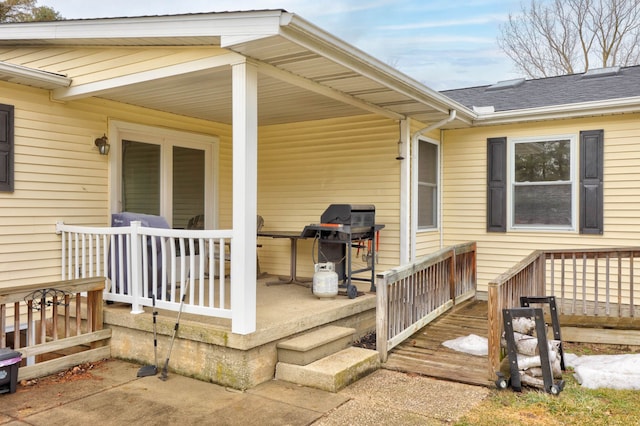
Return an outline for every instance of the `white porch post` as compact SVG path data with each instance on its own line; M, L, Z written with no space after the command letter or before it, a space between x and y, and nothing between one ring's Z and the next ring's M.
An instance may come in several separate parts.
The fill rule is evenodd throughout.
M232 332L239 334L249 334L256 330L256 236L257 194L257 68L254 64L243 62L232 66L232 99L233 113L232 117L233 147L233 237L231 247L231 288Z
M402 151L399 153L405 158L400 163L400 260L400 265L407 264L412 259L413 253L411 249L414 243L414 239L412 238L410 222L411 218L411 166L412 158L411 154L410 119L401 120L400 129L400 138L402 142Z
M129 253L129 259L131 274L128 281L128 289L133 298L132 303L131 314L137 314L144 313L143 307L139 300L142 295L142 249L140 246L140 237L138 228L142 225L140 221L132 221L130 225L131 227ZM119 266L123 268L124 262Z

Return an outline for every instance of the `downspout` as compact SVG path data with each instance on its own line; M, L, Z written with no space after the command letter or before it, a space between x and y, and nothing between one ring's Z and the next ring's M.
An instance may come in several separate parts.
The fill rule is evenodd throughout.
M415 260L417 227L417 201L412 184L411 199L411 224L410 251L409 255L411 261ZM454 120L457 115L457 111L454 109L450 109L448 117L436 123L432 124L413 133L411 140L411 152L414 153L418 142L418 138L424 134L435 129L437 129ZM439 210L438 213L438 218L440 226L440 244L442 247L443 239L443 232L442 223L440 215L441 210L441 203L438 203ZM417 182L417 168L413 166L412 177L412 182ZM439 202L441 198L441 191L439 191ZM416 158L413 154L410 158Z

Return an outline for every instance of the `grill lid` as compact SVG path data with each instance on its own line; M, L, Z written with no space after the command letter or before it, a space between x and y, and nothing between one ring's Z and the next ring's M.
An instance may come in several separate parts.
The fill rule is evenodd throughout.
M339 204L331 204L323 213L321 216L321 223L326 224L339 224L355 226L373 226L375 222L375 205Z

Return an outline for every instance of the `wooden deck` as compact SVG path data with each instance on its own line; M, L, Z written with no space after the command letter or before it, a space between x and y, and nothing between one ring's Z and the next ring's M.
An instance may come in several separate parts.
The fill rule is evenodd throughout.
M488 358L484 356L476 356L449 349L441 344L445 341L472 334L487 337L488 326L487 317L487 303L483 301L470 301L464 303L438 318L417 332L390 352L388 359L383 368L469 384L494 387L494 380L488 378Z

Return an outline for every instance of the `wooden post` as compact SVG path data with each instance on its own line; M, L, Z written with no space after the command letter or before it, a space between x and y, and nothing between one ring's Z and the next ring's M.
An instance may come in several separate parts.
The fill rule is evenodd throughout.
M94 327L93 331L102 330L103 328L103 319L104 321L103 312L103 290L96 290L94 293L94 311L93 309L94 317L94 322L93 320Z
M14 305L14 348L20 348L21 346L20 320L20 302L15 302ZM4 326L3 329L4 331Z
M6 313L6 309L5 304L0 304L0 347L4 348L5 346L6 348L6 318L5 320Z
M450 298L453 302L454 307L455 306L456 296L456 285L458 284L456 278L456 252L455 248L451 248L451 258L449 271L450 275L449 280Z
M496 373L500 368L500 339L502 318L501 313L502 308L498 288L498 284L494 283L489 283L488 292L488 376L489 380L495 379Z

